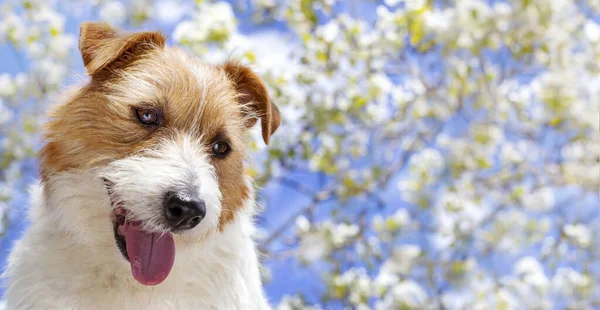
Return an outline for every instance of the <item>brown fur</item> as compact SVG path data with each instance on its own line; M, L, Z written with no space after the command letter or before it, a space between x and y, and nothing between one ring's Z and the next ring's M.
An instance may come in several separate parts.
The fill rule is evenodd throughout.
M279 126L281 121L280 117L280 113L277 107L271 103L268 93L266 88L257 75L248 68L235 63L230 62L222 66L233 81L240 96L238 97L241 102L252 102L250 108L260 112L262 131L262 135L265 143L268 144L270 136L274 133ZM256 119L250 119L250 123L246 124L249 128L255 124Z
M46 146L40 151L41 178L48 183L54 174L73 169L91 169L155 146L163 139L176 139L180 133L190 134L200 140L210 154L210 146L217 134L228 137L232 151L225 159L212 158L223 197L220 227L232 220L236 212L251 193L243 181L244 166L243 162L246 157L244 133L248 127L254 124L257 116L261 117L263 136L266 144L280 123L279 111L270 101L265 87L260 80L250 69L234 63L215 66L204 64L186 55L180 49L164 46L165 38L157 32L147 32L125 35L119 34L104 24L84 23L81 28L80 48L85 66L91 80L51 113L51 118L46 127ZM161 111L164 121L159 128L145 127L136 120L133 106L151 106Z
M163 48L167 39L158 32L142 32L131 34L120 34L104 23L83 22L80 28L80 36L79 47L86 70L90 76L102 70L110 64L115 64L122 63L136 56L141 54L146 50L151 50L157 48Z

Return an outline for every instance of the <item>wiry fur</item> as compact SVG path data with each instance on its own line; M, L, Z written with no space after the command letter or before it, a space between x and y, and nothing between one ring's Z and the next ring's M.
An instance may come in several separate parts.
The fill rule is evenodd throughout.
M51 202L41 199L44 185L36 185L32 193L34 200L39 199L32 207L32 224L24 238L16 244L10 257L8 273L10 281L5 294L9 309L269 309L261 288L257 259L251 237L254 230L250 213L254 208L250 200L234 221L225 227L222 232L212 234L202 242L186 236L174 235L177 251L175 264L171 273L163 283L153 287L143 286L132 278L129 264L115 246L110 223L106 219L111 215L111 207L102 186L102 182L90 175L63 174L55 183L58 189ZM85 205L94 206L94 213L89 207L82 210Z
M130 211L129 215L145 224L146 230L157 231L165 231L169 228L164 225L163 214L164 193L169 191L191 196L195 194L202 198L209 207L201 225L194 230L182 232L186 236L194 236L198 239L217 229L221 212L221 201L222 197L213 166L209 164L209 156L197 142L187 136L174 140L168 140L158 145L156 149L148 149L120 160L115 161L104 168L100 174L101 178L110 180L113 184L112 190L118 198L122 200L125 208Z
M249 69L232 63L216 66L204 64L175 48L164 46L164 38L158 33L120 34L105 25L88 23L82 26L80 46L86 68L92 78L53 111L46 132L47 143L40 153L41 182L33 187L30 214L31 224L23 238L14 245L5 274L6 298L9 309L269 309L262 289L257 254L252 238L255 207L252 181L244 174L246 158L244 131L260 118L266 143L279 124L279 112L270 102L264 86ZM132 277L130 266L114 243L115 201L128 211L128 220L142 221L144 230L167 233L168 229L163 218L164 196L168 192L199 197L206 203L206 216L196 228L173 235L176 251L174 266L166 280L157 286L143 286ZM150 106L161 111L164 121L158 128L146 128L135 119L134 106ZM216 158L211 155L211 144L217 137L226 137L233 151L225 158ZM107 191L105 180L112 182L111 192Z

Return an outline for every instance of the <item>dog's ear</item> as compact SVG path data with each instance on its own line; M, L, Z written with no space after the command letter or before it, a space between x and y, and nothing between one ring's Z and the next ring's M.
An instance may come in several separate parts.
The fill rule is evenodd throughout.
M271 101L265 86L257 75L249 68L234 62L227 62L222 66L235 86L238 93L238 101L242 104L249 108L250 112L255 113L261 120L262 135L264 142L268 145L270 137L277 129L281 122L280 113L278 109ZM248 127L252 127L256 122L256 118L250 118L246 125Z
M88 76L93 75L101 71L111 65L122 65L131 60L135 56L140 55L151 50L164 47L166 39L160 32L141 32L126 34L119 33L110 27L108 24L99 22L83 22L80 27L79 47Z

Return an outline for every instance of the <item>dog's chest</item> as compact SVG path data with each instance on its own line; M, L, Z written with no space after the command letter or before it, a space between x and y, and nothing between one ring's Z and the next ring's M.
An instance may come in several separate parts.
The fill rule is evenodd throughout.
M100 304L102 309L250 309L260 308L254 304L248 275L243 271L243 262L238 259L222 256L218 259L205 253L211 260L199 260L176 265L167 279L162 283L156 286L143 286L138 283L128 274L129 270L120 271L119 275L109 274L101 281L96 282L96 288L86 291L88 296L79 296L82 303L79 309L92 309Z
M72 298L66 297L63 304L70 304L76 309L185 309L256 309L256 307L250 304L250 298L228 294L229 290L224 291L220 294L214 295L210 295L200 290L194 292L190 291L151 290L140 292L100 291L90 292L85 295L78 294ZM71 303L75 300L79 300L77 304Z
M70 286L63 286L63 292L53 292L54 297L53 306L60 305L62 309L90 309L260 309L256 298L252 297L250 283L240 274L234 274L230 269L228 273L224 273L224 269L214 265L205 269L196 265L196 271L185 268L176 268L166 281L156 286L143 286L133 280L131 276L121 270L116 273L105 273L94 280L90 278L84 279L78 283L72 282ZM209 269L213 269L213 273L203 273Z

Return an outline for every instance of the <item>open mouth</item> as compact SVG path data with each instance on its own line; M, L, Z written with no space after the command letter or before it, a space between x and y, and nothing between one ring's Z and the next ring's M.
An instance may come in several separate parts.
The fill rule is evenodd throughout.
M156 285L164 281L173 267L175 255L175 246L172 234L169 232L153 232L144 230L142 221L133 220L131 214L124 206L123 202L114 190L114 183L104 178L104 183L110 198L111 204L114 210L113 229L116 244L123 255L130 263L133 277L139 282L144 285Z

